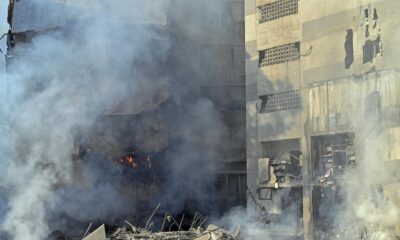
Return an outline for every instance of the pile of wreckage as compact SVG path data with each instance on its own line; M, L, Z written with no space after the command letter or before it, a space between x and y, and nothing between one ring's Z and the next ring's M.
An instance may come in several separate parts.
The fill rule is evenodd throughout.
M157 232L152 232L145 229L135 228L137 227L133 226L118 228L114 233L109 236L106 236L105 227L103 225L94 231L82 240L149 240L237 240L239 235L237 230L235 234L232 234L225 230L220 227L211 224L204 230L200 227L194 229L190 229L186 231L179 231Z
M137 227L125 220L126 225L118 229L113 233L107 237L104 224L88 235L91 226L90 224L83 237L83 240L158 240L239 240L239 226L233 234L226 230L210 223L205 230L202 227L208 218L197 212L195 214L192 222L188 230L182 230L182 224L185 216L184 214L179 222L169 213L165 213L160 231L156 232L150 230L154 225L152 221L153 218L160 206L159 204L148 219L144 228ZM171 230L174 228L178 230L175 231Z

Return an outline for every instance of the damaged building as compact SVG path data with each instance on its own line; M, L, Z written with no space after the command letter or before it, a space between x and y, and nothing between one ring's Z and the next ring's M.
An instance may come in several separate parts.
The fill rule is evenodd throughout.
M133 200L141 211L133 219L140 225L149 215L162 194L171 193L162 205L173 208L173 214L155 217L171 220L175 216L193 215L195 211L214 216L222 216L238 205L244 207L252 220L242 228L259 230L274 239L393 239L400 237L399 189L400 185L400 75L398 63L400 31L400 2L395 0L325 0L322 5L321 0L233 0L205 1L169 0L167 9L138 20L129 31L139 31L144 26L157 32L157 37L151 40L151 49L159 49L138 64L147 71L141 78L157 81L156 87L150 89L144 84L141 92L119 99L97 119L96 123L75 139L75 152L73 160L77 165L74 178L81 180L84 174L78 167L86 157L95 154L124 167L124 195ZM33 39L43 34L73 29L76 21L65 9L76 7L72 1L50 1L53 5L37 5L34 1L9 0L6 64L8 72L12 72ZM183 220L167 233L153 233L147 228L139 230L128 222L113 232L103 228L100 233L111 233L111 239L145 238L160 239L168 235L172 239L241 239L237 236L210 224L212 229L196 229ZM181 136L175 136L177 118L189 119L187 126L197 124L187 116L199 99L205 99L215 108L221 122L198 125L197 131L180 132ZM195 181L205 183L172 191L173 186L168 177L175 169L180 182L190 183L191 170L202 174ZM179 158L175 152L189 152L194 147L205 161L194 161L193 165L179 168ZM218 130L218 141L181 137L186 134L202 134L206 129L212 132ZM150 100L139 105L131 104L144 95ZM168 87L159 76L167 76L173 79ZM89 8L97 12L100 5L92 4ZM217 229L220 235L214 238L210 234ZM201 195L195 194L197 186L203 190ZM202 113L196 113L192 117L204 117ZM189 139L190 144L181 144ZM211 150L212 154L202 154ZM125 18L132 17L129 12Z
M301 0L259 0L245 2L246 50L247 164L247 182L254 198L248 198L248 212L259 211L267 222L279 222L292 226L286 233L278 227L275 235L294 239L371 239L364 234L345 238L337 228L341 221L347 225L342 212L350 195L347 191L362 192L363 186L374 185L372 192L386 201L398 202L398 187L399 139L399 99L398 46L399 20L397 12L400 8L399 1L394 0L376 1L325 1ZM385 227L398 230L398 222ZM367 169L360 175L357 167ZM352 222L360 223L363 219Z
M165 160L182 140L170 133L173 119L163 119L167 113L186 118L188 113L184 113L200 99L205 99L213 104L222 123L220 141L213 147L211 156L205 155L204 164L213 161L209 167L205 166L203 173L204 183L194 187L206 187L208 194L200 197L188 193L170 204L176 215L186 211L189 215L197 211L220 215L234 206L246 206L246 158L244 38L244 1L219 1L211 13L207 13L207 22L198 18L188 19L183 25L182 22L193 9L190 2L178 1L169 1L169 7L160 11L156 10L151 16L138 16L135 24L130 26L132 32L139 32L149 28L158 36L151 39L152 49L160 48L156 54L152 54L141 63L148 73L141 77L151 80L161 76L172 76L176 84L182 84L180 79L191 79L194 85L186 87L185 92L176 88L176 93L160 80L154 80L159 83L155 89L145 89L140 93L117 100L89 129L82 129L82 137L76 138L74 160L77 166L74 175L78 182L84 180L84 171L79 166L82 159L89 158L94 155L106 159L111 159L114 164L124 166L124 195L129 196L142 213L135 218L145 217L154 206L156 196L167 192L170 184L168 175L174 175L168 172L178 160L171 163ZM72 1L51 1L47 2L9 0L8 21L10 29L7 35L7 48L6 60L8 72L12 73L36 37L59 32L68 35L68 31L80 31L76 27L76 16L69 15L70 9L80 4ZM99 11L102 1L93 1L90 5L81 4L92 11ZM149 96L149 101L135 106L135 98L142 98L142 94ZM194 143L198 149L205 148L207 144L200 141ZM188 99L182 106L178 106L177 98ZM84 21L90 21L90 17L80 16ZM128 12L122 19L131 17ZM183 179L186 173L179 173ZM201 34L208 31L209 35ZM197 28L197 32L190 31ZM168 203L163 205L168 208ZM194 141L198 141L194 135ZM189 58L187 52L191 53Z

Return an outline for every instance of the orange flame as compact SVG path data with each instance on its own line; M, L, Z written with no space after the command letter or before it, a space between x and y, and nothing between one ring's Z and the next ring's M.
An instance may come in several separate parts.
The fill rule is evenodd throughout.
M120 158L118 159L120 160L115 160L114 163L116 164L123 165L127 165L134 168L137 168L138 166L136 157L133 155L129 154L129 155L124 156Z
M134 168L138 168L139 166L138 162L144 162L147 167L148 168L152 168L152 164L150 156L145 156L147 157L143 159L139 159L133 154L128 154L114 161L115 164L128 166ZM141 165L143 165L142 163Z

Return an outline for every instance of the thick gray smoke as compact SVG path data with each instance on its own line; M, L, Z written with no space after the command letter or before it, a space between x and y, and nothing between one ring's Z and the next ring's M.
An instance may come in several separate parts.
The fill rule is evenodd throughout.
M131 145L144 143L147 151L163 149L167 142L154 140L154 146L145 138L152 136L151 132L164 132L168 137L168 147L165 151L165 164L170 173L166 179L171 194L165 191L165 199L172 199L177 204L181 204L187 196L200 197L208 182L206 165L215 161L218 155L214 149L220 138L223 126L212 102L199 96L199 88L203 76L194 70L201 60L177 66L175 62L183 63L186 56L182 55L175 56L170 53L175 43L174 37L162 31L167 20L168 1L67 1L62 11L66 16L62 28L39 34L28 44L17 44L15 51L19 53L12 64L10 73L3 75L1 81L7 83L7 105L2 115L0 148L2 152L0 160L1 172L0 179L1 229L7 233L10 239L27 240L42 240L56 227L63 227L63 217L80 221L98 220L103 221L112 221L128 212L135 212L135 203L124 188L123 169L113 163L103 155L86 154L83 160L78 158L80 142L95 134L91 131L105 113L113 112L119 103L124 102L125 111L137 114L153 112L158 122L154 124L144 124L132 128L143 133ZM196 16L197 9L187 8L195 21L203 21L207 16ZM100 126L111 129L116 126L104 124ZM37 1L44 6L46 1Z

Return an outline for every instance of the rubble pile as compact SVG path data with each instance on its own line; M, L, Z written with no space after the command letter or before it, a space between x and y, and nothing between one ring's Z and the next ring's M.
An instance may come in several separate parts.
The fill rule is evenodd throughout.
M180 231L158 232L154 232L148 231L144 229L139 229L134 227L130 229L125 228L127 227L120 228L110 236L106 240L132 240L136 239L147 240L170 240L174 239L178 240L236 240L238 234L232 234L225 230L220 227L211 224L204 230L200 227L186 231ZM96 239L85 239L86 240L98 240Z
M135 226L129 222L125 220L125 226L118 228L113 233L108 236L106 235L105 226L103 225L88 235L86 236L91 226L90 224L84 236L83 240L239 240L239 227L233 234L221 227L212 224L208 224L207 228L203 229L202 225L206 222L207 217L201 215L200 213L196 212L193 220L188 230L183 230L182 225L185 214L179 222L169 213L165 213L162 225L160 231L157 232L149 230L154 226L152 220L160 205L160 203L155 209L149 218L144 228ZM174 226L177 230L171 230Z
M114 233L109 236L106 236L105 227L103 225L94 231L82 240L238 240L239 230L234 234L232 234L218 226L210 224L205 230L200 227L194 229L192 228L186 231L179 231L157 232L153 232L145 229L141 229L136 227L132 225L128 228L126 226L117 229Z

